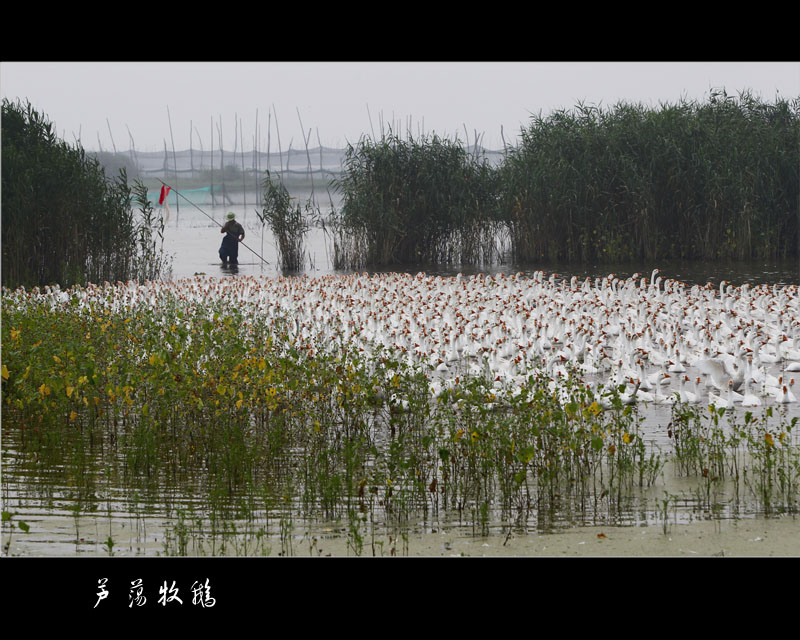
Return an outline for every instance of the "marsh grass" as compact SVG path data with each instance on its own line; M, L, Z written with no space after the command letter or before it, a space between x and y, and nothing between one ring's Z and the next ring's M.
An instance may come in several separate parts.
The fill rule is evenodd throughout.
M495 172L487 162L467 153L460 143L435 136L405 139L390 133L377 140L363 138L355 145L348 146L343 175L334 181L333 186L344 197L341 210L333 214L331 224L335 232L334 268L356 268L368 265L415 264L483 264L492 262L496 257L495 235L500 224L495 207Z
M269 226L275 239L281 268L288 271L298 271L303 268L305 260L304 239L309 227L309 219L314 212L313 206L310 200L302 206L298 203L292 203L293 200L279 175L275 180L268 170L263 183L263 201L261 213L257 213L261 223Z
M715 89L704 103L686 100L653 108L638 104L619 103L607 109L579 103L576 108L533 117L521 133L521 144L510 149L499 173L504 212L510 226L515 260L627 261L641 259L731 259L788 257L797 254L797 213L800 178L797 171L800 128L800 98L779 99L770 105L744 91L736 97Z
M501 261L507 244L512 261L523 263L564 261L614 263L668 259L775 259L797 256L800 185L800 97L764 102L745 90L735 96L716 88L704 102L683 100L654 107L622 102L607 108L579 103L573 108L533 116L520 133L520 144L507 147L501 164L492 166L458 142L433 135L402 138L389 132L378 139L363 138L347 149L343 174L331 184L342 195L342 210L333 213L334 268L343 269L400 264L484 264Z
M168 275L168 263L152 245L158 232L152 209L147 204L138 214L132 207L132 191L124 168L115 176L107 175L97 159L78 145L72 146L59 139L52 123L28 103L12 102L2 99L2 180L3 202L2 231L3 238L2 281L4 286L40 286L56 284L66 287L78 283L124 280ZM138 198L144 187L138 182L135 190Z
M134 229L134 235L137 247L134 260L133 275L139 282L167 279L171 276L171 257L164 251L164 229L167 222L162 212L156 214L153 204L148 198L148 189L141 180L136 180L133 187L132 200L137 205L139 214L135 216Z

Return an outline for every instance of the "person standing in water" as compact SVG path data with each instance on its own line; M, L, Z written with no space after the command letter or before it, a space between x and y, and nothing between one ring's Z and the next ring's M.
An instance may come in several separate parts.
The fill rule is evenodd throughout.
M219 250L219 254L223 264L229 264L234 265L238 264L238 244L244 240L245 236L245 231L242 225L235 220L235 215L232 211L227 214L227 221L222 227L221 232L224 236Z

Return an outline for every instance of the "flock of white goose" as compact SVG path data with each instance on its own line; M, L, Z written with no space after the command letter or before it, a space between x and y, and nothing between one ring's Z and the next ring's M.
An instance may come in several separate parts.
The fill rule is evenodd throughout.
M724 281L718 285L692 286L660 276L657 268L648 278L638 273L629 278L561 279L555 274L484 275L445 277L391 273L387 274L309 277L244 276L220 279L201 276L170 282L132 283L81 288L77 294L115 307L146 304L158 309L163 292L190 304L216 298L252 313L288 317L291 332L313 353L348 341L368 353L378 345L395 350L404 361L428 371L431 393L435 395L469 375L487 375L499 392L513 392L534 372L547 374L554 381L567 374L569 362L586 382L599 390L624 387L619 398L626 403L670 404L677 400L732 408L796 402L795 376L800 376L800 293L797 286L733 286ZM48 288L40 294L59 304L77 293Z

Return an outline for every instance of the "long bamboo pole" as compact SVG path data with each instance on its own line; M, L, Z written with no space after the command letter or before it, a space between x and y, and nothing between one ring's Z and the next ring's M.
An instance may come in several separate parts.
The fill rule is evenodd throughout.
M159 180L162 184L167 187L189 203L220 227L224 226L204 211L197 205L187 198L176 189L162 180ZM264 263L269 265L270 263L257 253L245 243L241 242L240 244L249 250Z
M240 149L241 159L242 172L243 190L243 201L245 209L244 219L246 220L247 203L246 202L246 182L245 159L244 149L243 132L243 128L241 125L239 128Z

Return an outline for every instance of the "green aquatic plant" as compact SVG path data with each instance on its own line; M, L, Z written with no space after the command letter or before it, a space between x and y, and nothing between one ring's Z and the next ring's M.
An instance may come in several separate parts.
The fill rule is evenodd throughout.
M280 262L282 270L297 271L302 268L305 261L304 238L309 226L309 219L314 211L313 207L310 201L303 207L296 203L291 203L293 199L281 180L280 176L275 180L267 170L263 185L263 198L262 211L257 213L262 225L267 224L275 237Z
M487 163L468 153L460 143L436 136L405 139L390 133L377 140L363 138L354 146L348 145L343 176L332 183L343 199L341 210L334 213L331 223L335 231L334 266L338 268L353 268L368 265L417 264L483 264L496 260L495 236L499 228L496 200L494 169Z
M8 556L10 552L14 528L19 528L24 533L28 533L30 530L30 526L25 521L21 520L14 521L15 514L5 510L2 510L2 525L4 530L8 527L9 535L7 540L3 546L4 555Z
M89 282L124 281L139 277L144 269L151 274L166 275L161 261L153 262L149 244L157 230L136 215L132 207L132 193L124 167L116 176L107 175L97 159L78 144L73 146L59 139L52 123L30 105L2 99L2 180L3 202L2 231L3 238L2 279L4 287L57 285L67 286Z
M797 171L800 122L800 98L778 99L773 103L764 102L745 91L734 97L723 90L712 90L706 102L686 101L654 107L623 102L607 107L579 103L574 109L536 115L521 132L521 144L509 149L499 173L502 207L510 230L513 254L517 261L558 260L619 262L660 259L772 258L797 254L797 211L800 182Z
M164 252L164 229L167 221L163 214L156 215L152 202L148 198L146 185L138 179L134 182L133 191L133 200L138 206L138 215L135 221L134 235L137 248L132 271L133 275L139 282L168 279L171 273L171 258Z

